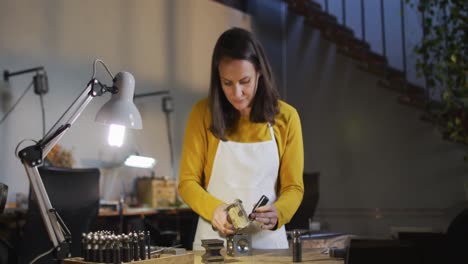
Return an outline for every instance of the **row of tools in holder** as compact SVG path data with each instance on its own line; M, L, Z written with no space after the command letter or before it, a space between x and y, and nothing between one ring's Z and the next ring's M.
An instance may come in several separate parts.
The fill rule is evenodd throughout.
M82 257L86 262L111 263L119 264L123 262L127 262L143 260L151 258L150 233L149 231L136 231L125 234L115 235L115 233L110 231L96 231L98 232L82 233L81 245Z

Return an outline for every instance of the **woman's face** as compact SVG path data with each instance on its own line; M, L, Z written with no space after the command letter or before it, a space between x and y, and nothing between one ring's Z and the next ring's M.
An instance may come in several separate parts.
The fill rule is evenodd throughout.
M247 60L234 59L228 58L221 59L218 67L222 88L225 95L228 100L233 106L236 109L240 112L241 116L247 116L250 114L251 104L256 92L257 88L259 74L252 63Z

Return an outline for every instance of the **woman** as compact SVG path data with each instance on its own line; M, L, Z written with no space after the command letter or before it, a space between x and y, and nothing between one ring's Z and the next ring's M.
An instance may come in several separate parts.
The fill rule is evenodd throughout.
M300 121L297 111L293 107L278 99L278 93L274 86L272 72L262 47L249 31L238 28L233 28L223 33L217 41L212 58L210 91L208 98L199 101L193 108L187 123L181 160L179 192L183 200L200 216L194 241L194 250L201 249L201 239L223 239L227 235L234 234L234 228L227 216L225 208L236 199L242 200L245 210L250 213L255 202L264 194L269 198L269 204L258 208L250 217L256 221L258 227L252 235L252 247L264 249L289 248L284 226L291 219L301 202L303 195L303 145Z

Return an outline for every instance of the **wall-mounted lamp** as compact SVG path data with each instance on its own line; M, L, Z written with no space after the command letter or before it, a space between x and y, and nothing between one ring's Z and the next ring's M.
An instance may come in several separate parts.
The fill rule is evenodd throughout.
M157 160L153 158L149 157L142 156L136 155L130 155L125 161L124 163L126 166L140 168L150 169L154 168L157 163Z
M170 94L169 90L161 90L163 91L158 91L154 92L139 94L135 94L134 99L135 99L152 96L159 96L163 95L162 100L162 110L165 114L166 126L167 133L169 146L170 157L171 167L171 176L174 180L175 178L175 172L174 155L171 124L170 113L174 111L174 107L173 98L168 94Z
M70 232L58 214L52 206L42 181L37 167L42 165L44 159L53 147L73 124L88 104L94 97L103 95L109 91L112 95L111 99L99 110L96 116L96 121L106 124L114 124L137 129L142 129L142 122L140 114L133 102L133 98L135 81L133 75L127 72L120 72L114 77L102 60L96 60L93 65L93 75L87 86L79 96L75 100L43 138L36 143L21 150L17 154L24 166L30 182L33 191L37 198L38 206L50 240L54 247L53 251L55 258L60 261L69 256L71 239ZM95 78L97 62L100 62L106 69L113 80L113 84L109 86L103 84Z
M10 107L11 96L11 92L7 89L0 89L0 99L2 107L2 111L6 113L0 120L0 124L4 123L3 122L14 109L16 106L30 89L33 86L35 94L39 95L41 102L42 109L43 127L43 136L45 133L45 116L43 100L43 95L47 93L49 89L48 86L48 79L47 74L43 66L12 72L5 70L3 73L3 80L6 87L9 87L9 79L12 77L29 73L35 73L33 80L31 84L23 93L15 103Z
M33 78L34 92L39 95L47 93L49 89L48 88L48 79L47 74L43 66L39 67L37 67L19 71L14 72L10 72L6 69L3 74L3 78L5 82L9 82L9 78L15 76L24 74L34 72L36 73L34 77Z

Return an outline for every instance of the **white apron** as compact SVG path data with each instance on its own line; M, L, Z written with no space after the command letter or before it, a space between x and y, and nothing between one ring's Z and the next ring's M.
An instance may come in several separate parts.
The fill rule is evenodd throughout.
M269 204L273 203L277 199L275 190L278 176L279 166L279 158L277 146L272 126L268 124L272 140L250 143L245 143L226 141L220 141L217 150L215 157L211 176L208 184L207 191L214 196L228 204L232 203L236 199L242 200L244 208L248 215L253 208L254 204L259 200L262 194L266 195L269 199ZM281 249L288 248L288 243L284 225L276 230L262 230L257 228L255 233L252 234L252 247L258 249ZM201 246L201 240L206 239L221 239L225 241L225 236L212 229L212 225L201 217L199 217L198 223L193 245L193 250L204 250Z

